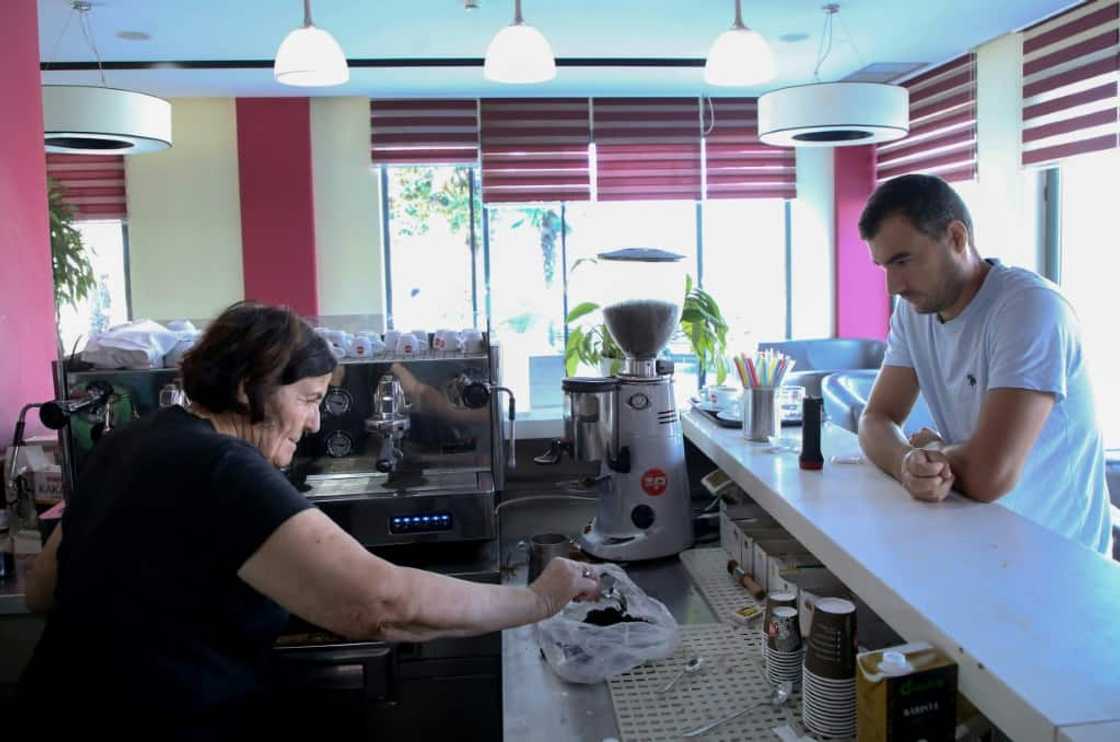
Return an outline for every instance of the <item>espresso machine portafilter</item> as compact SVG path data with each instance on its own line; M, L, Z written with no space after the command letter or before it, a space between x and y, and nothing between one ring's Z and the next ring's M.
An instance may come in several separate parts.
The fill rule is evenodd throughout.
M668 269L682 257L662 250L631 248L598 255L602 264L624 274L609 284L621 290L632 286L640 295L631 297L618 296L602 311L608 330L626 356L621 373L603 378L567 378L563 380L565 436L535 460L542 465L556 463L565 452L578 461L600 464L598 508L594 519L578 541L583 551L607 560L634 561L669 556L690 547L693 538L690 501L681 426L674 393L672 361L656 358L676 328L680 315L679 292L684 280L675 281ZM649 298L660 293L668 298Z

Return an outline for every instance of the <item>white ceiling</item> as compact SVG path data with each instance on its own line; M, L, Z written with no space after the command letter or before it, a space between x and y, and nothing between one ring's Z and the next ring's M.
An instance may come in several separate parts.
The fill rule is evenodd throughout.
M107 84L168 96L360 95L377 97L494 96L758 94L774 87L811 81L824 19L823 0L743 0L744 20L771 42L777 56L778 78L762 87L737 89L705 87L701 68L615 67L560 67L557 80L539 85L507 86L484 82L480 67L354 68L347 86L315 90L295 89L275 84L270 68L107 70ZM160 62L245 60L269 63L285 33L302 22L302 0L94 0L90 18L101 59L110 62ZM1071 0L841 0L832 51L820 72L821 80L839 80L871 63L938 63L1007 32L1016 30L1077 3ZM523 0L524 17L548 37L558 58L703 59L714 37L731 25L733 0ZM480 9L467 13L461 0L313 0L314 22L334 34L350 59L404 60L422 58L481 58L492 35L511 20L513 0L479 0ZM93 62L94 56L75 19L71 19L70 0L38 0L41 60L48 63ZM49 83L91 83L99 80L96 71L48 71L42 77ZM119 32L141 32L151 37L140 41L118 38Z

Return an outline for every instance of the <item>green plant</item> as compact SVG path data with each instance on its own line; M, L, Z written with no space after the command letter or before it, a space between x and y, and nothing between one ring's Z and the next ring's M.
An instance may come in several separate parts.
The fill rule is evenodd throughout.
M65 203L61 187L52 180L48 180L48 197L56 321L63 305L76 306L90 296L96 286L89 249L83 244L81 234L74 225L75 218L72 209Z
M592 302L583 302L570 311L565 320L569 327L568 337L565 348L565 370L567 375L571 376L575 374L580 363L596 367L604 357L611 360L610 373L617 373L621 368L623 354L602 322L572 326L571 325L599 310L599 305Z
M680 324L681 330L688 339L702 369L715 371L718 384L723 384L729 372L730 367L726 355L726 343L728 326L715 299L700 287L693 285L691 276L686 276L685 298L683 303Z
M691 276L686 276L679 330L687 339L702 369L715 371L718 383L723 384L730 368L726 355L726 340L728 326L715 299L700 287L693 284ZM610 373L616 373L621 367L623 354L611 337L605 324L600 321L588 323L586 319L601 308L597 303L585 302L572 309L566 318L569 330L565 351L565 370L568 375L574 375L580 363L596 367L603 358L612 359ZM570 326L583 320L581 324Z

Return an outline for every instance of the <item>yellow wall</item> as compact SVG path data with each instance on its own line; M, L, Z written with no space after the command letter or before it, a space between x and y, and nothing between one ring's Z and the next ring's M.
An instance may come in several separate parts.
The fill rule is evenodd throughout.
M312 98L311 103L311 126L314 184L315 229L320 315L384 314L383 258L380 225L380 187L377 175L370 163L370 123L368 98L347 97L343 98Z
M166 151L125 158L128 196L129 251L132 309L134 318L171 319L181 318L210 319L228 304L243 298L243 281L235 106L233 98L196 98L172 100L173 147Z

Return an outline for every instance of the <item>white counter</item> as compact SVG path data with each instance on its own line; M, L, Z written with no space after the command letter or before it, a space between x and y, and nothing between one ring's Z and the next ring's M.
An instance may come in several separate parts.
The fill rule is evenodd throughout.
M767 453L768 445L745 442L738 430L719 427L697 412L683 414L684 434L908 641L927 640L958 660L960 690L1013 740L1091 739L1104 730L1120 729L1120 565L995 504L981 504L955 496L937 505L914 501L899 484L869 463L855 465L829 464L831 455L860 453L857 438L846 430L826 424L822 444L826 462L823 472L801 471L795 453Z

